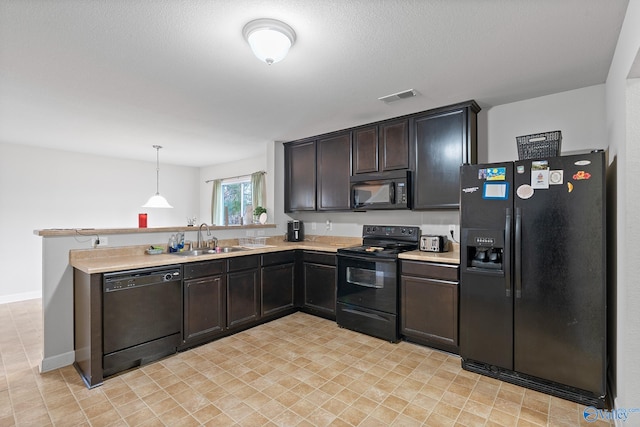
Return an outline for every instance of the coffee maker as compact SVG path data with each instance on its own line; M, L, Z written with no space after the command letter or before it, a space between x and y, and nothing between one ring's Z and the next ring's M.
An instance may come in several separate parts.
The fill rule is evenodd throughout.
M287 226L287 240L291 242L298 242L304 240L304 232L303 223L298 220L291 220L293 221L288 221Z

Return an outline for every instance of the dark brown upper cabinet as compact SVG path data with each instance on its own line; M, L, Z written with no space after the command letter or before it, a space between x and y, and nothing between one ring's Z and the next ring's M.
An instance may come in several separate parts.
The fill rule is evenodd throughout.
M460 188L459 173L460 166L465 163L477 163L477 114L481 108L473 101L469 101L464 103L429 111L414 117L412 124L416 156L416 165L413 186L413 209L418 210L445 209L458 209Z
M317 143L317 210L326 210L333 211L350 209L350 188L349 183L351 172L351 142L352 134L351 131L319 139Z
M481 110L474 100L460 103L309 138L284 144L285 166L285 212L306 211L337 211L350 210L350 176L400 170L414 170L412 184L413 210L459 209L459 168L463 163L477 163L477 113Z
M353 173L355 174L370 173L379 172L378 149L378 125L365 128L354 131L353 154Z
M315 138L291 142L284 145L285 161L285 212L306 211L337 211L350 209L350 192L349 181L351 173L351 145L352 131L347 131L322 136Z
M315 139L310 139L284 144L285 170L285 212L302 211L316 211L316 143Z
M353 147L353 174L371 173L388 171L392 170L413 169L411 150L409 138L409 119L404 118L400 120L394 120L358 129L355 133Z
M409 141L409 122L407 118L399 121L386 123L380 126L380 131L379 154L381 171L408 169L412 169Z

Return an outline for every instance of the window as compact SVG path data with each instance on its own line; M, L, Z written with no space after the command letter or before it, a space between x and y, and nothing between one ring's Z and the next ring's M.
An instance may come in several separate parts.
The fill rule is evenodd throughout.
M252 211L252 188L250 175L237 178L224 180L222 183L223 211L221 217L223 218L227 217L227 224L232 225L238 225L243 223L243 218L246 213L247 207Z
M211 223L215 225L234 225L249 224L255 220L252 216L255 207L265 207L266 195L264 171L260 171L247 175L223 179L212 179L205 182L212 182Z

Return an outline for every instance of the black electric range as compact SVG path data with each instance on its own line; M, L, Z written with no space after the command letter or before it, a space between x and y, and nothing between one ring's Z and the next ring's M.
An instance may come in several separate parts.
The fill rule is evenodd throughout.
M420 228L408 226L364 225L363 230L363 245L338 249L337 260L338 279L337 286L337 303L336 320L339 326L350 329L393 342L397 342L399 338L398 317L399 272L397 259L399 253L418 249L420 237Z

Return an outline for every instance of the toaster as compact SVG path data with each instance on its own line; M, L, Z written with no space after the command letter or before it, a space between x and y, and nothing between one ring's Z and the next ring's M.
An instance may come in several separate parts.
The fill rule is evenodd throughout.
M420 245L419 247L420 251L433 252L444 252L448 251L448 238L443 235L423 235L420 239Z

